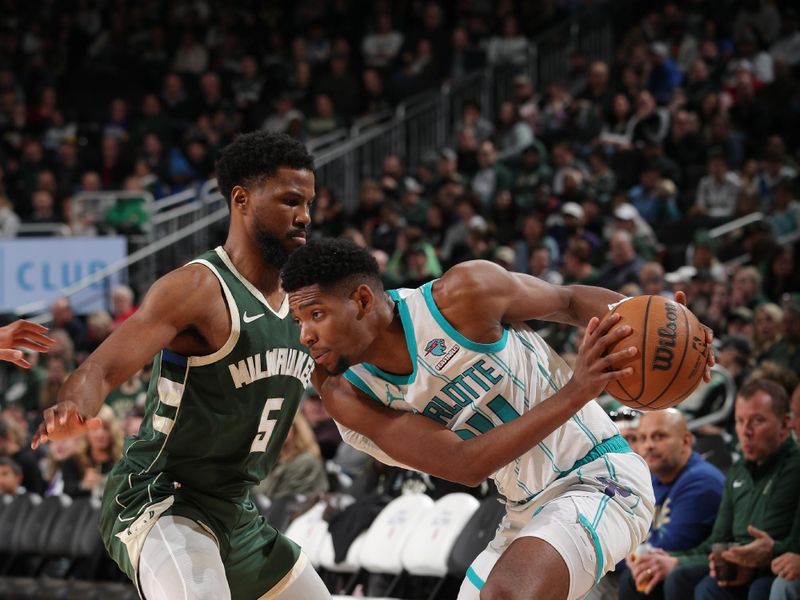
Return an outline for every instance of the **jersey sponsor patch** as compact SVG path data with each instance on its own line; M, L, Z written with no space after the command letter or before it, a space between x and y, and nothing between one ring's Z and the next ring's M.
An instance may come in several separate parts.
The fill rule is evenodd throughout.
M436 363L435 368L437 371L441 371L455 355L460 349L460 347L458 344L454 344L445 354L441 360Z

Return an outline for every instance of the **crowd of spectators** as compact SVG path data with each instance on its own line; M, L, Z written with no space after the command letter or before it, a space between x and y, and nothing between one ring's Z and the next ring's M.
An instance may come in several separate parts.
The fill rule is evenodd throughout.
M633 26L618 32L615 56L606 62L572 54L568 77L537 88L525 74L514 77L512 98L491 115L474 99L462 105L449 146L431 149L420 164L407 164L403 156L384 156L381 174L361 182L358 198L346 203L324 180L319 181L312 235L342 235L372 249L388 286L415 286L436 277L454 263L484 258L557 284L599 284L629 295L686 293L690 309L715 332L716 359L738 388L750 390L723 419L694 433L723 441L717 467L741 474L763 482L763 462L779 451L796 454L788 427L790 409L773 386L744 388L745 382L775 380L790 397L800 372L800 301L798 167L800 156L800 39L797 13L791 3L749 0L721 2L696 1L649 4ZM69 219L69 197L80 191L122 187L164 194L213 175L213 156L237 131L265 127L304 137L319 134L484 64L522 64L531 35L557 20L571 3L454 2L370 3L367 19L350 19L357 2L298 2L293 14L223 9L211 2L97 3L79 0L75 12L46 11L26 29L9 25L32 22L22 11L0 19L0 39L9 61L0 69L0 238L13 230L13 212L29 223ZM42 409L52 404L64 377L137 307L133 291L119 287L112 312L76 317L65 298L54 301L51 335L57 342L46 356L29 355L33 370L10 370L0 397L0 492L100 494L104 474L119 455L121 435L137 432L150 373L145 369L112 393L102 415L105 426L77 442L51 443L43 453L26 448ZM705 535L749 545L755 538L749 513L729 502L737 481L702 466L685 423L721 407L725 377L717 377L681 406L683 415L629 421L620 428L650 463L661 506L652 541L655 548L683 553L667 566L702 565ZM376 466L347 451L315 394L309 393L273 476L261 487L270 494L322 492L333 482L354 479ZM681 522L677 483L684 467L703 472L709 487L693 491L711 513L688 518L693 535L660 527ZM746 407L776 416L768 448L742 447ZM575 353L581 331L555 324L533 323L548 342L567 357ZM786 552L800 550L793 504L769 533ZM120 94L74 103L89 76L118 82ZM723 236L712 228L759 210L764 217ZM633 576L619 576L622 597L634 597ZM770 574L763 560L748 573ZM262 28L278 21L286 28Z
M147 1L132 3L92 0L27 5L8 0L0 19L0 236L13 236L18 221L47 224L71 221L80 234L70 199L79 193L105 190L148 191L158 198L211 178L217 153L239 132L261 128L284 131L303 139L322 135L368 114L391 108L403 99L488 64L518 64L527 60L530 36L561 20L581 3L529 2L364 2L360 0L307 0L295 3L221 2L214 0ZM140 231L144 221L141 211L120 209L108 219L108 229Z

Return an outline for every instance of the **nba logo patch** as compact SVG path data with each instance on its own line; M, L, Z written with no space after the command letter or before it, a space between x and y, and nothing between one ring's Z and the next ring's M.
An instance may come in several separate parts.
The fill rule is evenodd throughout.
M431 354L438 357L444 355L446 348L444 339L440 338L436 338L428 341L425 347L425 356Z

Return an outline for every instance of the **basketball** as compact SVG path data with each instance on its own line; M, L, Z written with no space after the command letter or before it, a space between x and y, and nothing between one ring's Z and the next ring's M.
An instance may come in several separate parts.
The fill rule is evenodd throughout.
M629 325L633 332L608 350L609 354L634 345L640 352L627 366L633 367L633 375L608 383L606 391L621 403L638 410L658 410L675 406L688 396L698 385L705 371L709 349L706 343L706 334L694 314L684 306L663 296L640 296L622 302L612 310L622 316L614 328Z

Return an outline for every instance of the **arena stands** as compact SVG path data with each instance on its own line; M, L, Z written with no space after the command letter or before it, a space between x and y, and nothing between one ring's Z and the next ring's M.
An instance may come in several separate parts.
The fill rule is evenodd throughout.
M724 471L740 456L733 415L735 392L751 378L767 377L795 390L800 369L800 177L800 23L793 3L752 0L709 1L365 2L226 3L202 0L125 3L78 0L72 4L6 2L0 20L0 245L36 234L78 239L123 236L131 256L127 292L109 278L103 310L70 310L71 297L40 301L21 312L49 323L58 342L48 355L30 354L30 372L0 364L0 471L4 471L0 512L0 598L48 597L65 578L87 599L132 591L88 534L81 539L59 527L93 531L94 505L122 435L137 432L149 371L140 372L109 397L105 439L51 444L35 452L26 449L44 408L54 402L59 384L135 307L155 277L218 241L227 210L214 188L214 158L238 132L262 128L285 131L307 142L318 160L318 190L312 236L347 236L372 249L390 287L419 285L462 260L484 259L558 283L600 284L630 295L684 291L699 320L713 328L718 365L713 380L682 404L698 450ZM479 550L496 523L497 498L487 486L469 491L481 503L470 519L459 515L462 537L435 573L418 573L400 557L388 574L349 545L332 538L337 522L306 511L304 517L316 523L314 560L334 592L452 598L471 558L464 555L471 534ZM344 493L374 519L404 493L426 494L425 508L463 490L435 480L379 467L341 446L316 404L305 411L323 452L313 452L332 496L256 498L263 513L288 528L294 516ZM565 357L574 356L582 332L556 324L532 324ZM635 439L635 415L628 415L626 434ZM7 307L9 321L20 306Z

